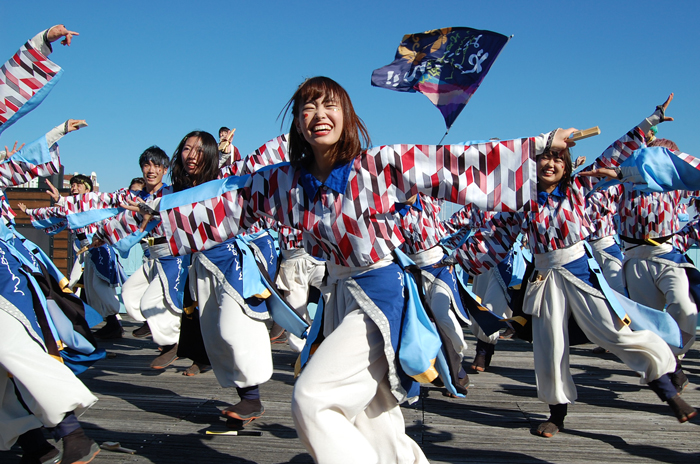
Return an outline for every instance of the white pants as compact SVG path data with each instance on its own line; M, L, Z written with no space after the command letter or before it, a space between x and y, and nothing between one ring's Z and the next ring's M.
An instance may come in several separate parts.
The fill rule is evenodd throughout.
M310 287L313 286L320 289L325 273L325 263L312 258L304 249L295 249L293 250L282 250L282 259L277 278L276 284L288 304L299 314L303 314L303 318L306 322L310 322L307 306ZM288 344L293 351L300 353L303 349L305 341L288 332Z
M681 267L664 260L654 260L656 256L670 252L673 248L668 243L657 246L645 245L631 246L625 251L624 270L625 279L631 299L650 307L660 310L665 309L678 324L680 329L684 332L692 335L692 339L681 349L674 347L672 349L676 355L684 355L692 346L696 337L697 315L697 307L689 291L689 284L685 270Z
M164 292L168 290L164 288L163 282L158 271L156 260L149 260L126 281L122 287L122 297L127 313L134 319L141 322L148 321L153 339L158 345L165 346L178 343L180 331L181 312L178 308L174 308L167 302Z
M490 310L502 318L510 318L513 314L506 298L506 292L495 274L500 271L495 267L481 276L482 280L488 278L488 283L482 297L482 304ZM471 331L479 340L493 345L497 344L500 334L498 330L490 335L485 334L476 321L472 320Z
M595 259L599 265L607 282L612 289L623 295L627 295L623 273L623 265L619 258L615 257L604 251L607 248L616 244L615 240L613 236L609 236L601 239L589 242L591 246Z
M312 357L294 386L292 413L299 438L317 463L324 464L424 463L428 462L418 445L406 435L403 417L398 404L391 392L387 376L388 365L383 351L384 343L379 330L372 320L359 309L355 309L345 316L339 327L324 340Z
M547 253L535 255L535 264L539 277L533 282L529 282L524 302L525 313L532 314L534 363L537 382L538 398L548 404L558 404L573 403L576 399L576 389L569 367L569 352L568 319L571 314L590 341L612 352L629 367L642 375L642 382L647 383L675 370L675 359L669 347L659 336L649 331L633 331L626 326L613 314L601 292L588 285L563 268L565 264L584 255L583 247L580 243L567 248Z
M111 286L108 282L99 277L94 264L88 255L84 262L83 278L85 295L88 303L92 307L105 318L119 313L120 303L115 288Z
M223 289L217 280L202 262L201 258L195 253L190 270L190 278L195 280L200 319L200 326L206 351L217 379L222 387L248 387L262 384L271 378L273 369L271 350L268 331L264 321L253 319L246 315L239 303Z
M324 326L327 330L332 323L334 331L324 330L326 337L311 358L295 385L292 402L292 413L298 436L316 462L321 464L428 463L419 446L406 435L403 417L399 406L391 391L387 375L389 367L384 351L384 340L378 327L361 309L358 302L349 292L341 280L335 288L336 295L324 288L324 297L337 303L324 317ZM329 283L336 281L331 270L337 266L329 266Z
M41 345L31 337L23 325L17 319L0 309L0 450L9 450L20 435L28 431L42 426L54 427L60 423L68 412L74 412L78 416L98 400L72 372L69 368L46 353ZM33 414L29 414L23 407L15 394L13 381L9 378L8 374L12 375L23 400Z

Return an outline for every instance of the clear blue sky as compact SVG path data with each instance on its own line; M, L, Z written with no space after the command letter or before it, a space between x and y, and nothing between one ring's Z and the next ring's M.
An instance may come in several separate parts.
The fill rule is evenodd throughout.
M70 48L56 46L52 59L65 69L64 77L40 107L2 134L0 145L33 140L67 118L86 119L90 126L61 141L61 156L67 172L96 172L103 191L115 190L140 173L136 159L145 148L156 143L171 155L182 136L195 128L215 133L223 124L237 129L234 143L246 154L281 132L277 116L297 86L306 77L324 74L340 82L348 91L358 113L365 120L375 145L393 143L438 143L445 130L440 112L423 96L370 87L371 71L391 62L403 35L437 28L465 26L513 35L481 86L454 125L444 143L495 137L503 139L534 135L559 127L600 127L603 135L581 142L573 154L593 157L652 111L671 91L677 95L667 114L677 119L660 127L660 135L675 140L683 151L699 156L700 96L698 77L700 65L700 1L614 1L496 1L394 2L366 1L332 2L306 1L247 2L221 1L83 1L61 2L40 0L32 2L1 2L0 61L5 61L19 46L36 33L59 22L80 33Z

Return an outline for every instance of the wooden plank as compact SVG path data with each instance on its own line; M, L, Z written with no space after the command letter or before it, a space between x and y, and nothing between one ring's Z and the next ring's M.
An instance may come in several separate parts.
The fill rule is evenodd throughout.
M402 407L407 432L422 448L431 463L609 463L700 463L700 421L681 425L646 386L639 384L639 378L610 354L598 356L591 353L592 345L571 348L571 365L579 396L577 403L570 407L565 429L550 440L537 437L532 432L538 423L548 417L548 407L537 399L531 345L519 340L501 340L491 366L485 373L470 374L469 394L463 399L446 398L437 387L424 386L417 404ZM203 432L214 427L224 431L224 421L219 411L238 400L234 390L221 388L211 371L190 378L180 374L191 362L180 359L162 372L149 369L149 362L159 354L153 341L132 338L130 331L141 325L125 319L126 338L103 344L115 356L101 361L79 377L101 399L80 418L86 432L97 441L118 441L123 446L138 451L135 456L102 450L94 463L261 463L268 464L313 462L296 435L290 411L290 403L294 380L291 364L297 357L284 345L273 345L274 374L271 380L261 386L261 395L267 411L247 429L263 431L262 437L208 436ZM684 366L692 383L682 395L689 402L700 407L700 342L684 359ZM19 448L0 453L0 462L18 462ZM472 348L475 343L474 336L466 334ZM463 362L467 368L474 351Z

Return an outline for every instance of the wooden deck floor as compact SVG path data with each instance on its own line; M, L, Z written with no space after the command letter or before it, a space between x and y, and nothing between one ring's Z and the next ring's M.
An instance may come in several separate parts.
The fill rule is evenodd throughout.
M612 355L595 356L590 345L572 348L571 364L578 388L579 402L570 408L565 430L550 440L532 435L532 428L548 414L547 406L537 400L531 346L515 339L499 342L493 364L488 372L470 376L471 382L467 399L447 399L435 388L424 388L421 400L403 409L408 432L421 446L431 463L646 463L648 462L700 464L700 421L680 425L664 404ZM208 436L203 433L208 429L226 430L218 410L238 400L234 390L220 388L212 371L193 377L180 375L190 362L181 359L164 371L150 370L148 365L157 354L153 341L132 338L130 332L138 325L125 320L126 338L104 345L113 356L98 363L80 377L101 400L80 418L88 434L98 442L115 441L138 452L134 456L102 450L95 463L304 463L313 462L296 436L290 413L294 354L284 345L273 345L275 371L272 379L260 388L267 413L245 429L263 431L260 437ZM683 363L692 384L684 392L684 399L700 408L700 343L696 343ZM0 453L0 463L19 462L19 447ZM474 339L469 333L470 346L474 347Z

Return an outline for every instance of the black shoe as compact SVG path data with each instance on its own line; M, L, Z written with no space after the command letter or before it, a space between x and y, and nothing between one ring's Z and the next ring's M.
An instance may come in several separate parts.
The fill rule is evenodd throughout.
M86 464L92 461L96 455L100 452L99 446L90 438L85 435L83 429L79 429L62 438L63 444L63 455L62 464Z
M154 369L163 369L171 364L178 359L177 353L178 347L178 343L173 345L163 347L162 354L155 358L151 363L150 367Z
M148 322L145 322L142 326L132 331L132 335L136 338L146 338L152 335L151 330L148 324Z
M697 411L690 405L683 400L679 394L672 398L666 401L673 411L676 417L680 423L684 423L691 419L697 415Z
M549 438L553 437L557 433L558 433L563 426L560 426L548 420L540 424L537 429L537 435L541 436L545 438Z
M58 464L62 461L63 453L54 447L50 445L50 449L46 452L40 455L25 453L20 460L20 464Z
M679 368L671 375L671 381L673 385L679 393L682 393L684 389L689 385L689 381L685 373Z
M94 332L94 336L99 339L105 340L114 339L118 339L122 338L124 330L121 326L106 326Z
M257 400L242 400L238 403L222 411L222 415L223 415L229 418L241 420L254 419L261 417L264 413L265 410L259 399Z
M275 322L271 328L269 336L272 343L281 343L286 341L285 333L284 329L280 325ZM281 341L277 341L282 338L285 339Z
M486 368L486 355L484 354L477 354L472 364L471 365L471 369L475 372L479 373L480 372L484 372Z
M188 376L194 376L211 370L211 365L201 363L193 362L193 364L184 371L183 370L183 375Z

